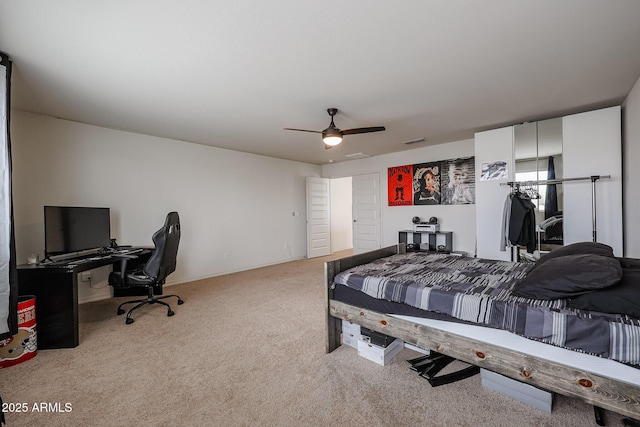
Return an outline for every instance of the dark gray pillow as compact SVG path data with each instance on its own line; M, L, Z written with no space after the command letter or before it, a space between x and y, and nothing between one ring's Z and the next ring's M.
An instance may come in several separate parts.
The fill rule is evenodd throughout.
M529 271L525 277L514 287L513 295L532 299L547 300L572 297L616 285L622 278L622 268L619 261L615 258L607 256L588 254L570 255L553 258Z
M640 318L640 270L623 268L623 279L617 284L605 289L596 291L581 295L571 299L567 305L571 308L615 314L625 314L633 317Z
M558 248L544 255L536 262L535 269L552 259L570 255L589 254L614 257L613 248L605 244L594 242L578 242Z

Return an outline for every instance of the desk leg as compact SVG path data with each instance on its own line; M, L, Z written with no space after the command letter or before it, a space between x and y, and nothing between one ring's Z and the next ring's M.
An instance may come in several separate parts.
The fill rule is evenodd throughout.
M78 289L77 276L75 272L62 270L53 272L45 269L18 269L18 283L19 295L36 295L36 313L38 349L71 348L78 346L79 342L78 313Z

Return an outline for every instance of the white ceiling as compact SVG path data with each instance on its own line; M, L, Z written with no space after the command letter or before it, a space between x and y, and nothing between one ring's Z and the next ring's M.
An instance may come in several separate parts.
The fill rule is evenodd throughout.
M377 155L472 137L475 131L621 104L640 75L640 0L400 0L301 1L297 0L172 0L82 0L30 1L0 0L0 49L14 60L12 108L107 127L316 164L347 160L346 155L358 153ZM319 134L285 131L285 127L322 130L329 125L328 107L337 107L336 125L342 129L370 126L386 126L386 132L346 136L342 145L326 151ZM402 142L423 137L428 141L407 146Z

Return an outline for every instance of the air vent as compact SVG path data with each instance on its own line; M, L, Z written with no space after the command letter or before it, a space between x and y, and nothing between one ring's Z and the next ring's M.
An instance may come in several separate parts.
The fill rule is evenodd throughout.
M425 141L425 138L423 137L415 139L411 140L405 141L402 143L407 145L421 142Z
M359 153L355 153L346 155L347 158L352 159L361 159L370 157L370 155L362 153L363 152L357 152Z

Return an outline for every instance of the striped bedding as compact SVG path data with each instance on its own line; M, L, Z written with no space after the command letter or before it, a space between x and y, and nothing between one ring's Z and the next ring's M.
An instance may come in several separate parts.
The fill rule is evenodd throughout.
M518 263L428 253L412 252L383 258L339 273L335 278L335 283L363 292L371 297L405 304L424 310L445 314L454 319L509 331L525 337L565 348L611 359L631 365L640 365L640 320L623 315L615 315L577 310L566 307L567 299L544 301L511 296L514 285L525 276L534 264Z

